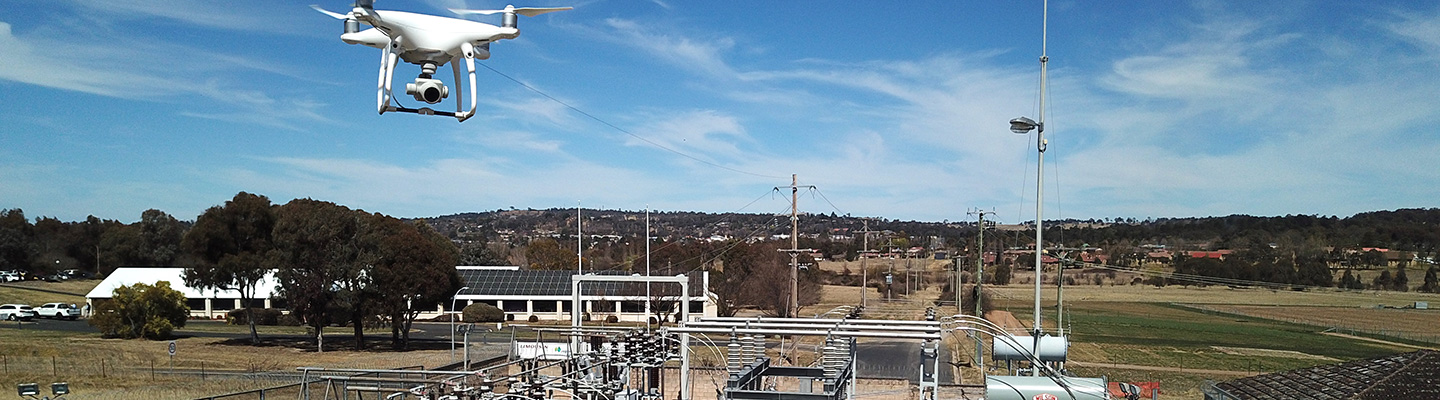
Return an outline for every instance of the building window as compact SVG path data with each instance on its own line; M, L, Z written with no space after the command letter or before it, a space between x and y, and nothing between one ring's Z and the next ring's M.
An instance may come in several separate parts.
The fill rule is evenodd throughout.
M187 298L186 303L187 307L194 311L202 311L206 309L205 298Z
M504 307L502 309L506 312L526 312L527 310L526 300L507 300L503 302Z
M547 300L540 300L534 301L533 308L533 312L538 313L552 313L556 312L557 308L557 304L555 301Z
M630 313L640 313L645 311L644 301L621 301L621 312Z

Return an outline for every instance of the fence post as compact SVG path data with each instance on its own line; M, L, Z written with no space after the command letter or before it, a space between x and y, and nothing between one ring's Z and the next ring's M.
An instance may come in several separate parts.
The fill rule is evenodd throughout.
M52 377L57 376L58 376L58 367L56 363L56 356L52 356Z
M201 361L201 378L202 382L206 380L206 375L205 362Z
M155 380L155 376L154 361L153 359L150 360L150 364L151 380L153 381Z

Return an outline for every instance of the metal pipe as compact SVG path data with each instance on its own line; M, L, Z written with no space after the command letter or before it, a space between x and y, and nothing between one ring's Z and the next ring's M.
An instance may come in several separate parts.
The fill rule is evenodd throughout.
M941 333L878 332L857 332L839 331L831 332L816 330L784 329L762 329L744 328L738 329L726 328L686 327L667 328L666 332L704 334L727 334L732 332L768 335L826 336L831 335L845 337L861 337L907 339L941 339Z

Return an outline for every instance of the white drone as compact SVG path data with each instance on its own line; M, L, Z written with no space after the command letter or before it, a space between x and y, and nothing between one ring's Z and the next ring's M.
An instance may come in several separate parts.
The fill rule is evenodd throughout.
M345 22L344 34L339 37L347 44L359 44L382 49L382 54L377 91L377 107L380 114L390 111L408 112L424 115L439 115L455 117L462 122L474 115L476 104L476 80L474 60L490 58L489 46L493 42L504 39L513 39L519 36L517 15L534 16L555 11L570 10L572 7L544 8L517 8L509 6L502 10L479 10L449 9L454 13L462 15L503 13L503 24L499 26L461 19L389 10L374 10L372 0L358 0L351 11L344 14L328 11L313 5L316 10ZM437 68L459 57L463 57L469 74L470 110L464 110L464 102L457 93L456 112L434 110L427 107L409 108L401 106L392 98L391 85L397 57L421 67L421 72L414 82L406 84L406 93L423 103L436 104L448 97L449 91L442 81L432 78ZM458 64L451 63L456 85L460 85L461 73ZM360 22L374 27L360 31Z

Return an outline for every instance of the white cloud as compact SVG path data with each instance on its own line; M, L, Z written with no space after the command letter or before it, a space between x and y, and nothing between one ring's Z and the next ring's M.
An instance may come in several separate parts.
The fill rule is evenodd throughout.
M101 43L86 36L99 32L70 32L70 36L40 35L18 36L12 30L11 24L0 23L0 78L40 86L117 98L161 102L183 102L187 96L198 96L220 103L190 102L177 114L195 117L298 130L297 124L329 120L316 111L322 105L310 100L293 98L275 99L269 94L256 90L236 87L211 76L231 76L237 72L235 67L272 72L278 71L277 67L240 57L136 38L110 39ZM161 61L154 58L154 54L185 54L189 56ZM68 49L61 53L50 49ZM203 109L207 104L214 108Z
M728 80L735 79L738 74L723 60L722 53L733 48L735 44L733 39L726 37L707 39L693 38L674 33L662 32L653 27L643 25L635 21L616 18L606 19L607 26L614 31L615 37L611 40L640 49L651 55L674 66L713 78ZM602 35L599 37L610 37L613 35Z
M754 144L753 140L746 134L745 129L735 117L712 110L697 110L685 112L677 112L669 116L657 116L646 119L655 121L635 130L636 134L648 140L643 141L632 136L624 143L628 146L653 146L657 145L687 153L712 162L723 159L732 159L744 155L739 144Z

